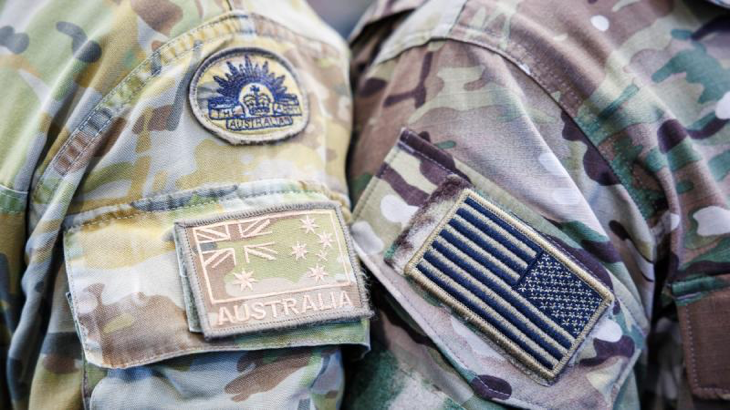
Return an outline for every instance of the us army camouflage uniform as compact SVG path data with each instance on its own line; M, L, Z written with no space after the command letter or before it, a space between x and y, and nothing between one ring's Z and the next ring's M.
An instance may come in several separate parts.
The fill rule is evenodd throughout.
M1 408L334 408L341 402L344 390L344 346L356 356L368 351L370 310L346 225L351 217L344 166L351 133L352 105L348 75L349 52L346 43L317 17L304 1L195 0L117 1L0 1L0 86L3 90L0 129L0 250Z
M349 387L345 402L357 407L430 408L435 406L477 408L502 405L533 408L677 408L726 407L730 398L730 252L730 125L730 12L717 5L700 1L580 1L405 0L376 2L353 37L354 137L347 170L355 206L352 230L358 252L374 278L371 293L378 310L373 326L373 350L358 366L360 376ZM486 251L525 244L563 260L565 280L536 284L549 307L532 306L549 317L540 323L520 317L528 291L478 281L506 282L487 271L491 265L517 260ZM601 318L559 321L557 327L577 326L576 351L542 354L554 341L532 337L551 330L550 321L577 307ZM553 278L553 269L538 265L523 271ZM588 286L586 297L564 292L565 285ZM557 361L571 355L564 367L534 363L530 360ZM526 359L520 344L539 344ZM485 232L497 225L505 229L502 234ZM559 369L554 378L544 367ZM481 229L481 236L465 237Z

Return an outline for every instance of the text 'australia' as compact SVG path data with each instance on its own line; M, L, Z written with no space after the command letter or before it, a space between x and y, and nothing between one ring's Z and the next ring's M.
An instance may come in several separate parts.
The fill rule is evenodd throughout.
M352 309L353 305L347 291L324 291L313 294L296 295L264 302L245 302L231 306L221 306L218 311L217 326L222 326L232 324L244 323L251 320L262 321L272 318L278 318L284 316L296 317L311 312Z

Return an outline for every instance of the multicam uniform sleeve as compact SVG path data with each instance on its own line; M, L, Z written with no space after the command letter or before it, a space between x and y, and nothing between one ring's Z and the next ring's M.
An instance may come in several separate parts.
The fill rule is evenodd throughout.
M343 346L368 349L370 312L347 226L350 216L344 165L352 126L347 45L301 1L262 2L224 1L129 1L117 2L12 2L3 4L0 16L1 105L0 138L0 282L3 379L1 408L19 408L334 408L341 402L344 389Z
M383 391L386 386L397 386L381 397L385 407L421 398L474 408L500 403L527 408L595 408L687 405L690 400L727 398L729 357L717 349L727 341L725 319L710 312L728 307L727 208L728 87L718 85L730 77L719 65L727 63L727 37L719 32L724 11L706 4L664 6L622 2L573 5L541 2L433 1L378 2L354 42L355 134L348 174L355 207L353 233L358 251L379 285L372 291L381 319L374 331L374 353L362 363L362 373L383 375L360 379L359 391ZM368 396L352 397L354 404Z

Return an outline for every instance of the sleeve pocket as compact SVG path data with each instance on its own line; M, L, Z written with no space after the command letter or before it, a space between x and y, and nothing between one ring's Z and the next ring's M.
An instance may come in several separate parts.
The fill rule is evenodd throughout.
M611 272L581 249L576 241L466 165L405 129L401 137L364 193L355 210L353 229L356 247L364 262L473 388L476 395L518 406L545 408L567 408L579 403L583 406L601 408L610 407L624 380L630 373L643 345L643 338L640 305Z
M282 180L184 192L71 216L66 221L64 247L72 310L86 360L96 366L112 369L128 368L193 353L349 344L368 347L368 306L357 261L351 262L349 236L334 215L342 216L339 205L319 186ZM240 220L242 228L250 227L259 234L248 237L276 236L275 240L257 241L269 245L249 248L244 237L232 235L224 245L221 229L215 227L203 232L202 247L210 250L205 256L216 256L219 269L209 272L211 282L217 283L216 296L228 295L237 302L226 307L229 321L251 319L243 311L246 303L256 302L263 318L251 331L243 327L212 336L201 331L200 322L208 323L207 312L215 319L219 311L199 302L199 295L188 283L193 281L191 270L186 268L184 252L176 244L173 231L176 222L193 220L238 221L225 219L228 214L249 217ZM288 215L289 219L266 218L268 210L281 206L311 210L314 203L331 213L312 220L321 221L316 233L324 233L329 244L322 257L329 257L334 263L318 260L313 251L306 260L296 261L289 242L306 240L293 229L299 229L298 215ZM266 229L259 229L250 222L251 218L259 222L268 220ZM246 283L255 282L256 287L244 286L242 271L251 276ZM311 264L320 275L314 279L307 263ZM312 248L321 244L313 237L308 240ZM275 286L277 292L259 293ZM302 307L302 296L308 304ZM330 233L325 232L330 220Z

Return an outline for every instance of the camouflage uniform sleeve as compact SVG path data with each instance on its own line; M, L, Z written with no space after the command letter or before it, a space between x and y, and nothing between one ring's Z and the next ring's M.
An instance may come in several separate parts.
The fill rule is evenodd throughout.
M444 2L432 0L403 11L396 6L405 2L379 2L376 15L354 40L355 134L348 174L356 204L353 231L360 256L383 288L376 299L380 320L373 335L376 352L362 365L364 373L408 374L384 400L386 406L413 399L424 387L468 408L498 403L527 408L595 408L648 406L671 407L691 399L686 374L706 384L702 399L722 396L727 355L715 355L719 363L708 361L722 343L708 306L727 306L727 272L725 216L727 188L725 158L728 130L719 90L698 99L702 82L706 94L727 71L706 78L687 59L692 52L707 67L718 67L724 48L711 36L722 16L708 5L687 9L647 5L624 8L620 5L545 8L527 1L514 6L489 1ZM584 339L564 345L568 353L546 354L530 344L551 339L539 332L557 331L549 320L529 315L542 312L569 332L586 331ZM559 266L540 260L520 271L520 251L509 248L523 243L561 259L576 261L582 269L565 268L574 275L555 277ZM703 16L691 30L671 32L677 43L650 42L682 24L688 14ZM683 369L681 343L686 354L701 345L703 352L694 368ZM662 15L672 23L642 31ZM546 370L530 359L552 360L560 361ZM692 341L686 323L702 328ZM359 386L377 391L379 385L366 379ZM643 54L653 47L663 50L650 58ZM716 230L706 223L717 220Z
M3 3L0 16L1 84L4 91L0 129L0 300L2 339L2 408L267 408L336 408L344 392L344 345L362 353L368 349L370 310L347 226L351 218L344 165L351 131L352 103L347 73L349 53L346 45L303 1L259 2L223 1L85 2L72 5L57 2Z
M611 178L613 174L600 162L587 162L587 170L582 157L594 155L580 132L548 95L515 65L489 51L456 42L434 41L423 47L410 49L382 65L369 68L359 82L356 94L356 124L358 132L349 171L357 204L354 231L356 241L377 265L368 267L390 285L397 303L378 303L380 323L373 337L388 346L379 358L374 356L362 366L379 368L390 361L419 381L415 386L401 382L403 389L387 399L390 405L412 398L412 390L428 384L460 405L477 408L487 406L490 399L521 407L561 408L575 402L601 407L604 395L616 395L627 379L625 396L631 405L636 397L630 368L637 358L642 344L641 327L646 326L646 314L637 301L639 294L625 265L609 241L588 198L600 198L602 212L611 212L613 217L641 218L624 190L616 187L608 191L590 177ZM444 184L448 174L460 176L510 212L515 213L592 270L598 271L628 305L613 312L590 343L594 346L579 351L574 361L591 364L567 369L556 384L541 384L500 356L503 349L482 339L478 330L455 309L433 309L447 302L430 298L411 282L383 273L404 269L386 264L398 241L415 241L402 233L421 229L419 225L446 212L449 206L434 206L430 217L427 211L432 197L453 189ZM412 253L396 254L392 258L410 261ZM418 337L409 337L398 334L409 327ZM410 317L420 310L423 322ZM417 242L405 244L405 248L422 246ZM412 131L400 132L402 126Z

